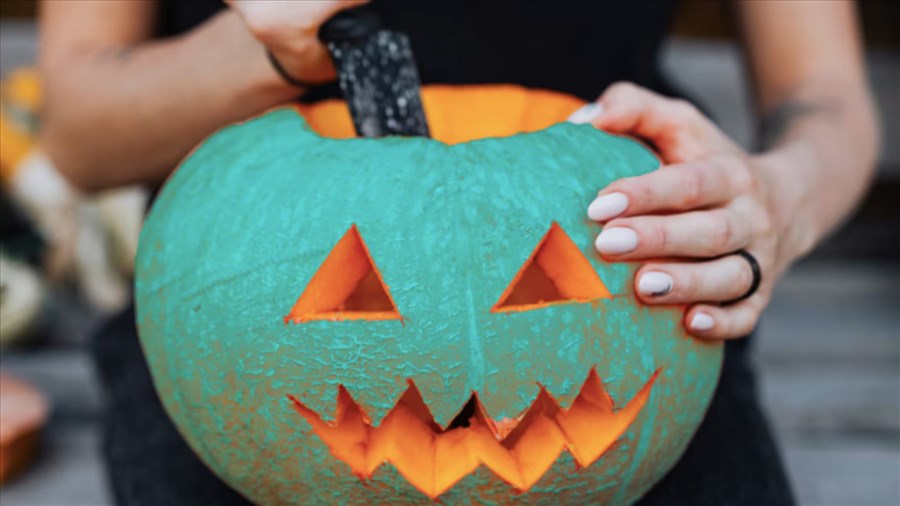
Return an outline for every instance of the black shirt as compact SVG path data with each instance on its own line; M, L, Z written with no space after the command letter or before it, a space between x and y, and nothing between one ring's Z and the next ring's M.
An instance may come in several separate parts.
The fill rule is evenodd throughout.
M625 1L561 1L548 2L492 0L478 1L417 0L409 1L374 1L367 7L377 12L385 26L409 34L423 83L510 83L565 92L592 101L610 84L616 81L628 80L666 94L673 94L658 70L659 51L673 17L677 1L671 0ZM191 29L225 7L221 0L160 1L157 32L161 36L174 35ZM339 96L337 86L329 85L313 91L305 100Z

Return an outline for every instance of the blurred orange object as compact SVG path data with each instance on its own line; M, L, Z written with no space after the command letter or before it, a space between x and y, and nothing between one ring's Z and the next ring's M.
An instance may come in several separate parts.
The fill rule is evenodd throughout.
M120 188L95 197L85 196L67 180L41 148L39 141L41 97L41 83L36 68L25 67L14 71L0 82L0 186L9 197L28 217L47 244L47 251L43 259L43 273L52 285L73 281L76 288L91 306L103 312L115 312L127 303L129 291L128 275L132 269L139 231L149 195L140 187Z
M35 69L25 68L14 71L0 86L0 137L3 141L0 145L0 182L5 185L9 184L22 161L35 148L37 135L37 121L41 95L39 78Z
M10 477L19 472L31 462L36 453L41 432L47 420L49 409L45 396L29 385L8 375L0 374L0 486Z

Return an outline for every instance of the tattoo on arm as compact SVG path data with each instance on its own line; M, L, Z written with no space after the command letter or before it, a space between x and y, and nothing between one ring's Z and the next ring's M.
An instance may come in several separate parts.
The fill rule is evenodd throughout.
M761 120L758 138L759 147L764 150L771 148L779 142L793 123L800 119L815 115L821 115L834 116L839 114L839 109L835 104L822 100L817 101L796 99L788 99L777 106Z

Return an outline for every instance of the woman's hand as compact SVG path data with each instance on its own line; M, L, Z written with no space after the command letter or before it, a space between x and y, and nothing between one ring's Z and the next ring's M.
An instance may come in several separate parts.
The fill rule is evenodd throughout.
M703 338L722 339L742 337L752 331L769 299L774 283L796 257L811 246L811 241L792 227L793 198L779 188L775 180L781 162L776 155L751 156L742 150L694 107L685 101L669 99L629 83L613 84L599 99L599 107L593 104L573 115L572 121L588 122L608 132L635 136L653 143L662 160L663 168L649 174L619 180L602 189L587 211L590 218L605 225L596 242L597 251L610 260L639 260L648 262L636 273L635 292L647 304L687 304L684 323L690 333ZM761 286L749 297L733 304L721 305L748 294L754 278L749 260L732 253L744 249L757 259L761 270Z
M318 39L318 30L321 25L339 11L366 3L368 0L283 1L275 0L225 0L240 16L253 36L268 48L274 57L289 75L298 81L315 83L326 81L334 77L335 71L327 51Z

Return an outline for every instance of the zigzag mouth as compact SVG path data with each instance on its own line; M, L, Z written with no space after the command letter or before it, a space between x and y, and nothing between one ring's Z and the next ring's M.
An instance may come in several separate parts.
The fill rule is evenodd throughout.
M347 464L355 475L366 481L383 464L390 463L412 485L433 500L483 464L500 478L518 491L525 492L546 473L564 450L568 450L580 468L588 467L601 457L631 425L647 401L660 370L656 370L637 394L617 412L596 371L593 367L570 408L564 409L541 384L534 402L518 418L495 421L490 417L474 392L457 416L444 429L436 422L414 382L409 378L406 390L378 426L374 426L362 408L343 386L339 386L334 421L327 422L292 395L287 395L297 412L310 424L314 432L329 448L333 456Z

